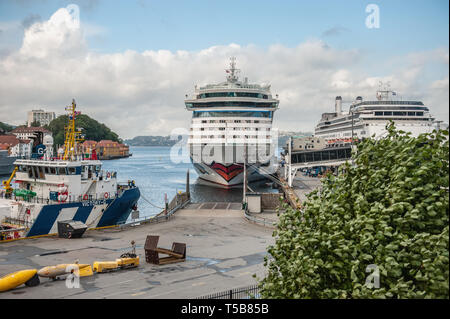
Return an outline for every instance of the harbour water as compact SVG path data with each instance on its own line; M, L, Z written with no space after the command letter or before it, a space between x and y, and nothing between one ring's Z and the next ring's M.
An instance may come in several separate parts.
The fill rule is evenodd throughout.
M130 180L134 180L141 193L141 198L139 199L138 206L140 213L140 217L157 215L164 206L164 197L166 193L169 201L173 198L178 191L184 191L186 186L186 174L189 169L190 175L190 183L191 201L195 203L202 202L242 202L242 188L228 190L196 184L198 176L188 158L180 157L181 162L177 163L172 162L170 155L171 147L148 147L130 146L131 157L113 160L104 160L102 169L106 171L116 171L118 176L118 181L123 182ZM253 190L261 192L277 192L264 182L255 184L251 185ZM0 180L5 180L9 176L1 176Z
M191 201L195 203L200 202L242 202L242 189L234 189L228 190L196 184L198 176L188 157L182 158L180 163L173 163L170 156L171 147L146 147L130 146L131 157L122 159L103 161L103 169L117 172L119 181L134 180L139 188L141 193L141 197L138 203L140 213L140 217L151 216L159 213L164 205L164 194L166 194L169 201L173 198L178 191L184 191L186 186L186 174L189 169L190 175L190 183ZM263 182L251 186L255 191L266 192L276 192L270 186ZM150 203L145 200L146 198Z

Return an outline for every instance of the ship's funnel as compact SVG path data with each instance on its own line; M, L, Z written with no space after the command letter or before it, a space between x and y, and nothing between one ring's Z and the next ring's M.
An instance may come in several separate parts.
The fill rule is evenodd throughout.
M335 111L337 114L341 114L342 112L342 100L341 96L337 96L335 100Z

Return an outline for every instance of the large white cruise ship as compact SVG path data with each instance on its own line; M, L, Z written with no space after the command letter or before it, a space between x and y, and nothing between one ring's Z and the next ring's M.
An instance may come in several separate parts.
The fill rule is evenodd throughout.
M386 86L382 89L380 84L380 88L376 94L376 100L364 101L359 95L346 112L342 111L342 98L337 96L335 102L335 112L329 113L323 113L321 119L315 129L315 136L323 138L329 142L340 141L351 141L352 137L358 139L372 137L379 138L386 134L386 126L391 119L395 124L396 129L402 130L406 132L411 132L411 135L416 137L422 133L430 133L440 125L430 113L428 108L420 101L403 100L397 97L398 95Z
M226 81L218 84L209 84L203 87L196 87L193 97L185 100L186 109L193 112L188 142L191 160L199 176L199 183L226 188L237 187L243 183L244 177L244 162L247 169L248 182L263 179L265 174L272 173L271 161L273 157L276 144L272 130L273 113L278 109L279 100L273 97L270 90L270 85L249 84L246 77L243 82L239 80L238 75L239 70L235 68L235 58L231 58L230 69L226 70L227 74Z

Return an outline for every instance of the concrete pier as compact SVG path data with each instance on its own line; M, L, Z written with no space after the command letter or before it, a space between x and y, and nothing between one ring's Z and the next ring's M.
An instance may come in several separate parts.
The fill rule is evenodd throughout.
M192 298L229 289L251 285L257 282L251 275L263 276L265 270L263 264L268 246L274 243L273 230L250 222L244 218L244 214L239 205L219 203L213 207L191 204L180 210L168 222L123 228L116 228L88 231L81 239L62 239L54 237L22 240L0 244L0 276L22 269L36 268L63 263L71 263L78 259L80 263L92 263L97 260L102 261L114 260L129 250L131 240L136 241L136 251L140 258L140 264L138 268L98 274L80 279L81 288L67 288L64 279L55 281L41 277L41 284L36 287L23 286L0 294L0 299L7 298ZM183 242L187 244L187 257L185 262L165 265L154 265L145 263L145 253L143 248L146 236L151 234L160 236L159 247L171 248L172 242Z
M316 189L321 185L320 178L316 177L313 177L305 176L300 172L298 172L293 180L293 184L292 188L295 193L298 197L300 201L300 203L304 202L307 198L306 195L310 193L312 191Z

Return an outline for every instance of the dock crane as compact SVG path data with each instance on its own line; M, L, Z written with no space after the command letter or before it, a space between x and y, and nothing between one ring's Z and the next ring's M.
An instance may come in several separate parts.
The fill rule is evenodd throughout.
M11 186L11 182L13 179L18 169L18 166L16 166L13 171L11 175L8 180L3 181L2 184L3 188L4 188L7 195L9 194L9 195L13 192L13 188Z

